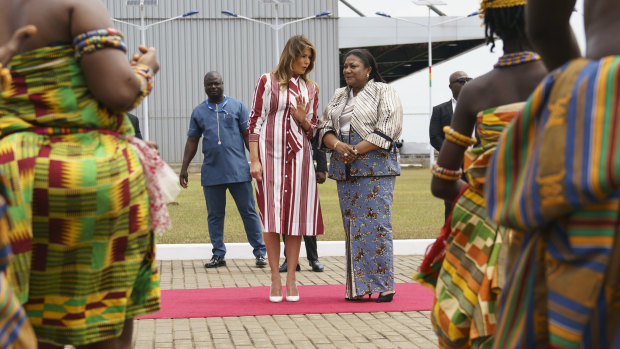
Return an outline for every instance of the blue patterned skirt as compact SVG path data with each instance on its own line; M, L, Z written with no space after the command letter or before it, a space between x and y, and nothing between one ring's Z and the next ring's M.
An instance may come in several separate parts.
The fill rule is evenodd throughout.
M391 213L395 176L377 176L373 177L349 177L345 180L338 180L337 187L345 232L346 254L346 297L348 298L386 291L394 289L392 220Z

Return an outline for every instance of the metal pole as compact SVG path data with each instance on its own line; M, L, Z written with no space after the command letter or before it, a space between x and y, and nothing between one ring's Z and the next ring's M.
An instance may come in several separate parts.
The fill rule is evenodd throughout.
M279 46L279 30L278 9L278 5L276 2L275 7L275 28L274 26L275 34L275 41L276 55L275 53L276 67L279 62L279 57L280 53Z
M143 115L144 125L143 140L149 140L149 121L148 100L148 96L145 96L142 102L143 108ZM144 15L144 4L141 0L140 8L140 12L141 16L140 21L141 45L146 46L146 31Z
M432 116L433 105L432 104L432 48L431 25L431 9L429 6L428 13L428 59L429 71L428 69L429 77L429 117ZM433 166L434 160L434 154L435 150L431 145L430 150L430 166Z

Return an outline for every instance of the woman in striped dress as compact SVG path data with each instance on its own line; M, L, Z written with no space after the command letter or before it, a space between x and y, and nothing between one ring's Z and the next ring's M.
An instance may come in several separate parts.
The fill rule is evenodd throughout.
M545 75L546 70L538 55L530 50L531 46L524 33L524 11L526 0L485 0L481 3L487 41L494 47L493 36L502 38L504 54L490 72L467 83L461 90L450 128L446 127L446 138L441 149L437 163L433 168L432 191L434 195L449 201L457 200L447 224L449 225L445 255L435 266L439 271L437 277L429 277L433 270L424 270L414 278L434 287L435 297L431 318L441 348L488 348L492 345L497 324L499 297L503 284L505 263L502 262L510 237L508 230L497 225L487 216L483 197L487 165L494 153L498 138L502 131L523 108L525 100ZM476 124L482 145L467 149L477 141L470 136ZM463 158L469 186L461 179ZM437 256L426 255L423 265L430 259ZM445 241L442 236L437 243L443 245Z
M302 236L320 235L324 232L310 143L317 126L318 86L307 77L314 67L316 52L314 45L305 37L298 35L290 38L282 51L279 63L275 70L260 77L256 86L248 129L249 133L251 163L250 172L255 181L255 188L271 274L270 302L278 302L282 300L282 287L279 273L280 233L287 236L285 245L288 264L286 286L286 301L299 301L299 295L296 284L295 271L298 261Z
M394 140L400 136L402 127L402 107L400 99L395 90L385 83L378 71L376 61L367 49L353 49L346 54L343 73L347 86L336 90L325 111L319 142L332 153L330 162L329 177L336 180L346 240L346 300L359 300L366 294L380 293L377 302L390 302L394 296L393 247L391 211L395 178L400 172Z

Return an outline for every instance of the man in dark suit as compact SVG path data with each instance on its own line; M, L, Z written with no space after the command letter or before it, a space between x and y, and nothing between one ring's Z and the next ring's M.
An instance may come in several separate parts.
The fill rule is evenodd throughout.
M317 183L321 184L325 182L327 175L327 164L325 152L324 152L317 147L318 138L316 136L312 141L313 159L316 163L315 170ZM303 236L304 240L307 257L309 264L314 272L321 272L325 269L318 256L316 236ZM287 266L286 253L284 263L279 268L279 272L287 272ZM298 263L296 270L300 271L301 269ZM285 243L285 235L282 235L283 240Z
M433 107L429 128L429 132L430 142L434 149L440 151L443 142L445 138L443 127L451 125L452 117L461 89L467 82L473 80L464 71L457 71L450 75L449 82L449 87L452 92L453 97L449 101ZM445 220L449 216L452 207L451 203L446 201L445 204Z

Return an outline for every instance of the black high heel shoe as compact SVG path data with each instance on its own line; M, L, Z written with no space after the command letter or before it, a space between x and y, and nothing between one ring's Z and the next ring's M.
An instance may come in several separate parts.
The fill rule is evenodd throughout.
M395 294L395 292L385 295L378 294L380 295L379 296L376 302L380 303L383 302L390 302L392 301Z

